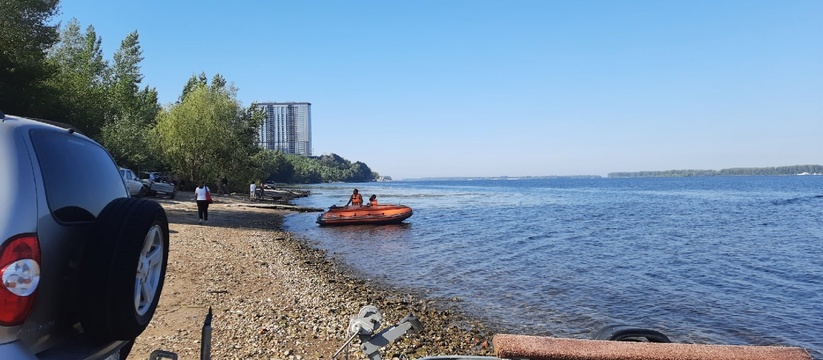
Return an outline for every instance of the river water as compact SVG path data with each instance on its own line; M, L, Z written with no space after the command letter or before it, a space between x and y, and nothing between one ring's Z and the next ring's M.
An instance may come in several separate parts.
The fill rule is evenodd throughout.
M809 350L816 359L823 359L823 192L823 176L786 176L778 177L727 177L600 179L559 178L555 179L418 181L351 184L307 185L312 195L294 202L299 205L321 207L344 205L353 188L358 188L365 199L376 193L380 202L412 206L415 214L401 225L375 226L319 227L314 223L317 213L300 213L286 216L285 229L307 238L312 244L374 279L392 285L415 288L433 297L461 299L460 308L505 332L589 339L601 327L612 324L627 324L660 330L676 342L697 343L801 346Z

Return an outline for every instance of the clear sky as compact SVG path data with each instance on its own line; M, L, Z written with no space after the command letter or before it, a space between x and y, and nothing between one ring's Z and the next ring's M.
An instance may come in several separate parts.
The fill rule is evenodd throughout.
M120 1L63 0L57 22L77 18L82 29L94 26L108 60L128 33L137 30L143 52L143 84L156 88L164 106L176 101L189 77L203 72L210 78L218 72L233 84L244 107L256 101L295 101L312 103L313 154L334 153L396 179L445 176L605 175L609 172L823 164L823 0L549 1L422 0L418 1Z

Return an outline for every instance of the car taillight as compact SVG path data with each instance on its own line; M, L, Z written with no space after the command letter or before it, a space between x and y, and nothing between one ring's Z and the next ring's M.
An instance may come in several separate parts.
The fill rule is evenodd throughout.
M14 237L8 240L0 247L0 274L3 286L0 286L0 325L7 326L14 326L22 324L29 315L34 300L40 277L40 265L41 257L38 238L31 234Z

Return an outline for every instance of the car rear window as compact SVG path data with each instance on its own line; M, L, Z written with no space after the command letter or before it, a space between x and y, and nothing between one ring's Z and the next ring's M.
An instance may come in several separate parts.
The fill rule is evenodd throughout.
M49 208L58 220L70 222L75 221L92 221L112 199L126 196L125 188L117 167L108 153L101 146L84 138L65 132L42 130L32 130L31 137L43 178Z

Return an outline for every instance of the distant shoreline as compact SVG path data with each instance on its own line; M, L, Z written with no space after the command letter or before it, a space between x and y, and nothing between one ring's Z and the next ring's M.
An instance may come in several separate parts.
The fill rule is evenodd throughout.
M730 168L718 170L693 170L689 169L683 170L651 171L629 172L617 172L609 173L608 177L612 178L643 177L696 177L719 176L775 176L798 175L823 175L823 166L819 165L794 165L790 166L771 167L753 168Z
M694 169L651 171L623 172L616 172L608 173L605 178L628 178L651 177L699 177L722 176L784 176L807 175L823 175L823 165L792 165L790 166L751 168L730 168L718 170L700 170ZM428 177L400 179L404 181L449 181L458 180L462 181L481 180L518 180L541 179L597 179L605 177L600 175L568 175L546 176L503 176Z

